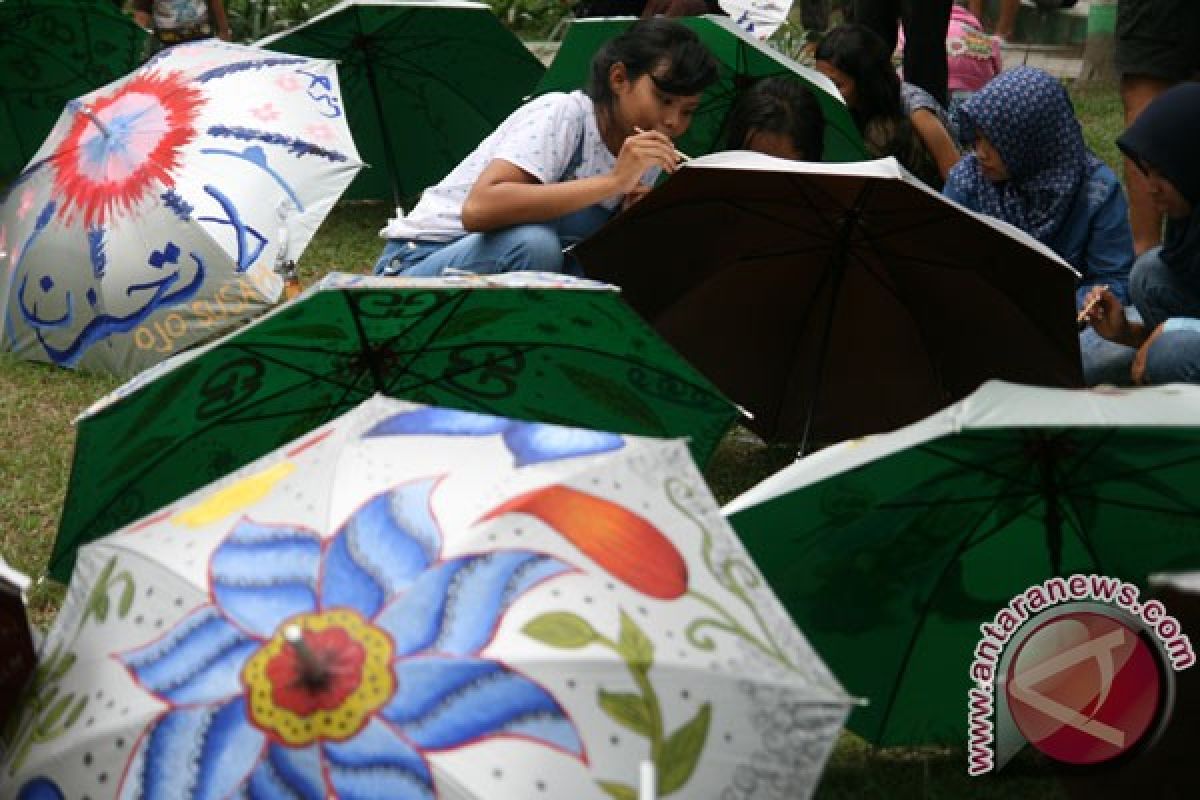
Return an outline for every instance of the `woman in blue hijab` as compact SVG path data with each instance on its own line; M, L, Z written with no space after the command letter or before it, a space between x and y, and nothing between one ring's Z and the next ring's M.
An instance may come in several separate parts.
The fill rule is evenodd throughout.
M1083 276L1075 297L1081 310L1093 286L1107 286L1116 298L1127 303L1129 275L1134 256L1126 199L1113 171L1088 149L1067 92L1058 80L1042 70L1022 66L999 74L960 108L960 135L975 148L952 169L944 189L945 196L970 209L1006 221L1047 245ZM1080 334L1084 379L1089 384L1128 383L1135 350L1102 337L1090 327Z
M1132 372L1138 383L1200 382L1200 159L1195 142L1200 126L1200 83L1185 83L1169 89L1153 101L1116 142L1146 177L1150 198L1168 218L1163 245L1145 252L1135 263L1130 281L1130 294L1144 324L1127 321L1118 297L1099 289L1093 292L1094 304L1088 319L1099 333L1116 341L1139 348Z

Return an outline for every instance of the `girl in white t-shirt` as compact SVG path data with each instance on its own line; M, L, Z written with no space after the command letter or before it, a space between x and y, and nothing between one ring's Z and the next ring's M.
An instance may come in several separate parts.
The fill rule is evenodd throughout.
M593 232L621 206L639 199L662 169L673 173L679 161L671 141L686 132L704 89L717 79L717 63L695 34L685 26L664 17L637 21L627 32L609 41L593 59L587 92L544 94L515 111L440 183L426 190L410 214L392 219L380 234L389 240L375 268L376 274L439 275L448 267L486 273L514 271L577 271L564 261L563 248Z

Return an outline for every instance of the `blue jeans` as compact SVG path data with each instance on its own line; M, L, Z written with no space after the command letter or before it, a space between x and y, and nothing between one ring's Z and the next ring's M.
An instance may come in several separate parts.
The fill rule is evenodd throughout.
M1130 294L1144 321L1149 333L1171 317L1200 317L1200 297L1195 288L1181 278L1161 257L1161 247L1146 251L1135 263L1130 276ZM1147 383L1156 384L1175 382L1200 383L1200 332L1193 330L1164 331L1149 348L1146 358L1145 379Z
M1130 296L1149 332L1171 317L1200 317L1200 295L1194 287L1180 277L1161 257L1161 247L1156 247L1146 252L1135 261L1131 271L1129 284Z
M1136 349L1104 339L1090 326L1080 333L1080 344L1084 385L1091 386L1106 384L1125 386L1132 385L1132 363L1136 353ZM1140 318L1135 308L1126 308L1126 315L1131 321L1138 322Z
M1176 382L1193 383L1200 383L1200 331L1190 330L1164 331L1154 342L1147 353L1144 378L1147 384L1160 384Z
M484 274L520 271L564 272L580 276L584 273L575 259L563 253L564 248L577 243L603 225L611 216L612 212L596 204L548 222L519 225L483 233L470 233L452 242L433 243L399 239L389 239L374 269L376 275L439 276L449 267Z

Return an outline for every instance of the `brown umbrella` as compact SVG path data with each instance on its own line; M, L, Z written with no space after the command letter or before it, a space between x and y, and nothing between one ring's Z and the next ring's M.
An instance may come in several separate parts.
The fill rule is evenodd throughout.
M0 728L4 727L7 718L23 695L24 688L33 672L36 663L35 650L22 593L28 586L29 582L27 578L9 567L0 556Z
M621 286L627 301L726 394L755 414L750 426L766 439L811 444L888 430L913 422L970 393L988 378L1067 388L1082 385L1074 307L1075 271L1045 247L1008 225L971 213L931 191L890 159L852 164L793 163L745 151L697 158L638 203L574 249L589 275Z

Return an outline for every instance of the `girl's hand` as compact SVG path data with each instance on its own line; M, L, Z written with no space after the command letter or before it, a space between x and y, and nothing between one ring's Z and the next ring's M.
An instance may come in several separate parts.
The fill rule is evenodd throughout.
M1106 286L1096 286L1091 289L1084 302L1084 310L1080 313L1081 321L1091 324L1098 334L1108 340L1124 344L1132 344L1132 332L1121 303Z
M612 174L620 194L627 194L635 190L647 170L657 167L669 173L674 172L678 164L678 159L670 138L658 131L645 131L628 136L623 143Z
M639 183L636 187L625 194L623 198L621 207L623 211L628 209L643 198L651 191L653 187Z

